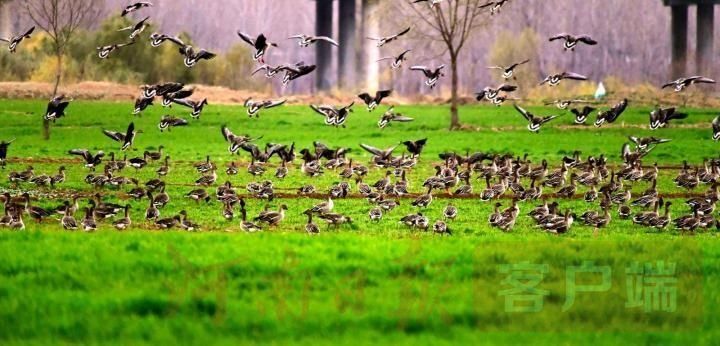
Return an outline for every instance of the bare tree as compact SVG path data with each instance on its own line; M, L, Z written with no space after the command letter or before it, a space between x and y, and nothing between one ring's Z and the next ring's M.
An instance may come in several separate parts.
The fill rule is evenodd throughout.
M447 0L431 8L423 2L419 5L408 1L395 2L398 12L393 13L408 13L412 22L419 23L424 27L414 32L419 33L424 39L440 43L450 58L451 85L450 130L461 128L458 111L459 97L459 77L458 65L461 52L472 35L477 29L485 25L490 12L485 8L479 7L485 4L488 0Z
M98 5L99 2L94 0L28 0L24 3L27 16L39 27L47 33L52 43L53 54L55 55L57 65L53 93L54 98L57 94L58 88L61 81L63 69L63 57L67 46L73 37L77 30L83 26L88 25L98 18L101 11ZM45 139L49 139L49 122L44 119L43 130L43 135Z

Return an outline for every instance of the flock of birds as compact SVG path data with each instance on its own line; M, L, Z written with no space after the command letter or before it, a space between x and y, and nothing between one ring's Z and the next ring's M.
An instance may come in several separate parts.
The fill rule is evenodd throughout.
M435 199L433 192L441 191L450 197L479 197L483 202L495 201L494 212L487 218L490 225L504 231L512 230L520 214L519 202L544 200L527 214L541 229L554 233L567 233L576 220L597 230L611 224L611 209L617 208L618 217L646 227L664 229L671 223L684 232L720 225L712 216L719 199L720 160L709 160L701 167L691 167L686 163L673 181L679 187L690 191L705 183L708 187L704 195L685 201L691 212L678 218L671 217L671 204L657 190L658 165L646 168L642 159L656 147L671 140L652 137L632 137L622 148L622 165L616 171L609 167L605 156L581 158L579 153L563 158L554 169L546 160L534 165L526 156L520 158L510 154L468 153L461 155L450 152L440 154L441 164L434 166L435 173L422 181L422 193L411 193L411 182L407 177L418 163L428 140L404 141L405 152L397 156L397 146L382 149L361 143L361 148L371 154L370 168L348 157L351 148L332 148L320 142L296 152L295 144L267 143L263 148L256 143L261 137L236 134L224 124L220 131L231 155L247 153L251 159L245 168L248 174L258 178L268 173L270 160L276 158L279 162L273 175L276 180L284 179L299 158L299 172L312 179L331 171L342 180L322 192L310 184L300 187L296 194L305 196L321 194L328 197L302 213L307 216L306 231L312 235L321 232L314 217L336 227L353 222L352 216L335 211L335 201L357 193L370 203L367 217L377 223L401 203L401 198L413 198L411 205L419 210L398 220L410 228L428 230L441 234L452 234L449 225L460 213L453 203L445 205L441 216L433 222L423 212ZM101 190L129 188L124 194L136 200L148 199L143 218L159 229L181 228L196 231L201 227L189 219L186 211L162 218L162 210L172 201L163 179L171 172L170 158L160 145L157 151L144 151L141 157L128 158L82 149L70 149L68 154L79 156L83 165L91 171L83 180L95 190L89 197L79 193L55 208L47 209L33 204L29 193L13 196L7 192L3 195L4 211L0 226L24 230L23 214L39 222L58 216L63 229L94 231L101 220L110 220L113 227L123 231L132 225L130 205L105 202ZM272 202L277 196L272 179L246 184L244 194L229 181L218 185L218 167L209 157L192 165L200 176L193 182L197 187L183 196L199 203L218 200L225 220L233 220L239 211L241 229L250 232L278 226L286 219L287 204L271 210L269 204L254 218L248 219L246 201L251 198ZM198 120L209 100L192 100L194 89L173 82L142 86L132 114L140 114L159 97L164 108L176 104L190 109L190 116ZM261 33L255 37L238 31L239 38L253 48L253 59L261 64L252 74L263 71L267 79L283 74L283 85L313 72L317 66L300 63L273 65L266 64L269 48L279 46ZM525 61L489 68L500 71L505 83L494 87L488 86L476 94L476 99L500 106L519 88L510 82L516 79L517 69L530 61ZM212 60L216 54L186 44L177 37L153 32L148 39L154 48L168 42L177 45L185 65L190 69L202 60ZM8 180L16 187L26 184L42 187L53 187L66 182L65 167L61 165L56 174L36 174L33 167L9 173ZM354 106L353 102L345 105L310 105L312 110L323 117L326 125L343 128ZM98 56L105 60L114 51L134 44L149 24L146 18L120 31L130 31L128 42L98 47ZM119 131L103 129L103 133L118 144L122 153L132 149L138 131L132 121L125 130ZM561 41L565 51L573 51L582 45L593 46L599 43L590 36L561 33L550 37L549 41ZM670 120L688 117L674 108L658 108L650 113L650 129L666 127ZM48 122L63 118L72 100L63 94L49 101L44 117ZM560 115L536 115L515 103L514 108L528 121L528 131L536 132ZM629 102L625 99L608 109L597 111L595 127L615 122L627 108ZM370 113L376 110L393 92L389 89L357 95ZM249 117L259 117L261 111L283 105L287 100L248 100L244 102ZM558 199L569 199L581 196L586 202L599 205L579 215L559 207ZM417 65L409 68L423 73L427 87L434 88L443 76L444 65L430 67ZM695 84L716 83L712 79L700 76L677 79L662 86L680 92ZM587 80L587 76L567 71L548 75L539 85L556 86L564 80ZM320 43L338 46L338 42L328 36L292 35L301 48ZM384 128L393 122L410 122L412 118L396 112L390 105L378 120L378 127ZM124 169L144 170L155 164L157 177L141 184L137 178L121 175ZM189 120L166 114L157 125L161 132L188 125ZM379 48L398 40L413 29L409 27L396 34L371 38ZM400 69L412 50L408 49L398 55L381 58L378 62L390 61L390 69ZM581 108L571 108L576 123L583 124L596 109L586 105ZM21 42L32 35L33 29L6 40L14 53ZM480 6L495 16L509 0L500 0ZM587 100L566 99L550 102L563 110L575 104L587 104ZM369 184L364 182L373 167L385 170L384 177ZM124 8L122 16L150 7L150 2L139 2ZM0 164L4 169L11 141L0 141ZM227 176L239 175L241 169L234 160L224 169ZM442 0L417 0L412 3L426 2L432 12L442 5ZM720 117L712 122L714 140L720 140ZM648 185L643 193L633 196L631 188L640 182ZM475 194L472 179L484 181L484 188ZM503 210L501 198L512 198L511 204ZM78 221L75 216L81 209L85 216ZM88 205L81 208L80 199L87 199ZM550 195L544 189L554 189Z

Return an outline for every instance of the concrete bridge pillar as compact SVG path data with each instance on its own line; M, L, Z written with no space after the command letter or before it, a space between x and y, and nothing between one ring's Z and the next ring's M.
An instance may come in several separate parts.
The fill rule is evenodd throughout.
M687 47L688 5L676 5L671 7L671 44L672 48L671 79L679 78L685 75L687 54Z
M687 72L688 28L688 7L692 5L696 5L697 17L697 25L696 44L697 48L696 55L695 68L691 69L690 74L708 74L714 72L712 63L714 50L714 6L720 3L720 0L663 0L664 4L671 8L671 34L672 58L670 71L671 75L670 78L674 79L686 76Z
M338 59L338 81L340 88L345 88L352 87L355 83L355 78L357 65L356 58L356 39L357 35L356 26L356 0L339 0L339 39L340 45Z
M697 48L696 61L698 68L698 72L706 74L714 72L712 66L714 47L714 6L711 4L699 4L697 7Z
M331 86L330 79L330 73L332 58L332 46L327 44L320 43L314 45L316 52L316 63L317 67L316 82L317 91L325 91L329 90ZM315 35L333 37L333 0L316 0L316 16Z

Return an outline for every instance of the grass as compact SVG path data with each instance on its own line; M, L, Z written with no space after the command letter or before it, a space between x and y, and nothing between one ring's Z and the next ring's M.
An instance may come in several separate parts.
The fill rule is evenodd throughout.
M278 199L272 205L287 204L291 212L279 228L257 234L240 233L238 223L223 221L218 202L198 205L182 197L197 177L190 164L210 156L220 168L235 160L246 166L248 156L230 157L219 127L226 123L234 132L265 136L258 142L295 143L299 149L311 146L313 141L352 148L351 156L364 164L370 157L357 146L361 142L384 148L408 139L430 138L418 168L409 176L412 191L420 192L420 181L431 174L439 153L472 151L527 153L535 163L547 158L554 166L561 157L580 149L584 155L606 154L617 165L620 147L630 135L670 138L674 141L658 148L645 160L675 166L685 159L696 165L716 152L709 125L717 110L690 110L690 118L654 133L644 128L649 109L630 108L619 123L601 129L574 127L569 113L535 135L525 131L523 120L511 107L464 107L460 118L477 131L447 132L447 112L444 107L412 106L397 108L417 120L379 130L375 124L379 113L368 114L358 107L343 130L327 127L307 107L289 106L263 112L259 119L248 119L241 107L210 105L199 121L190 120L192 125L161 134L156 126L163 110L156 106L139 118L130 116L129 103L73 102L66 117L53 125L51 141L39 139L44 102L2 100L0 139L14 138L6 171L23 169L31 161L37 172L54 173L61 158L68 169L68 181L56 190L45 191L39 205L54 206L60 203L52 195L71 190L90 191L81 179L89 172L78 163L65 162L68 149L77 148L118 152L118 145L105 137L100 129L123 130L131 120L144 132L137 137L135 156L164 144L173 166L167 180L172 201L162 212L165 217L186 209L191 219L201 224L204 232L155 231L139 219L148 202L126 201L120 191L106 191L107 200L131 203L134 228L120 233L103 224L97 233L63 232L55 220L37 224L27 220L27 232L0 231L0 340L5 344L44 343L257 343L347 344L368 343L526 343L571 344L590 341L600 344L635 343L710 343L718 338L717 293L720 248L712 231L685 238L675 231L652 232L618 220L594 236L592 229L576 225L569 234L558 237L539 232L523 217L512 233L502 233L487 226L491 205L477 200L454 200L461 216L450 225L455 234L449 238L405 229L396 222L401 216L415 211L406 199L378 225L367 221L368 202L359 198L336 201L336 210L353 216L354 224L309 237L303 231L305 217L299 212L319 201L311 198ZM674 313L642 313L624 308L626 266L633 261L658 261L678 262L678 310ZM503 312L503 278L497 266L525 261L551 265L541 287L548 291L543 312L516 314ZM584 259L612 267L612 287L603 293L578 295L575 307L565 313L561 308L567 296L564 273L568 265L580 265ZM280 192L290 192L309 180L291 166L291 175L275 184ZM672 183L676 170L663 170L659 184L660 192L677 192ZM322 192L340 179L331 171L311 182ZM423 213L436 220L449 200L441 196ZM157 162L142 171L121 173L145 181L154 177ZM562 207L581 212L592 207L580 201L561 201ZM253 180L245 171L229 180L241 187ZM250 200L249 215L256 215L265 202ZM0 188L17 193L32 186L11 187L4 179ZM384 172L373 168L367 182L376 181ZM531 108L541 114L556 112L553 108ZM184 110L172 109L168 112L186 117ZM634 191L645 190L645 184L635 184ZM526 203L520 207L524 214L531 206ZM482 190L482 182L476 181L475 191ZM221 183L229 178L219 171ZM679 207L673 215L688 212Z

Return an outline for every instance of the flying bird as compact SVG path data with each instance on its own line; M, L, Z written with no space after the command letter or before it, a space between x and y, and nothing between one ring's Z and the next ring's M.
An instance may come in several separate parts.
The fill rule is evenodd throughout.
M134 109L132 114L135 115L139 114L145 110L145 109L151 105L153 105L154 97L148 98L142 97L144 96L139 96L135 101Z
M629 140L635 144L638 150L645 151L650 145L654 146L659 144L666 143L671 141L671 139L666 139L651 137L642 137L628 136Z
M589 35L580 35L576 36L571 34L561 33L556 35L549 38L549 41L564 40L564 49L565 51L569 50L574 51L578 43L583 43L589 45L596 45L598 42L590 37Z
M159 121L158 127L162 133L166 128L169 132L172 127L182 126L186 126L189 124L187 120L177 117L170 115L163 115L160 122Z
M401 144L405 145L406 149L411 153L413 157L415 157L419 156L422 152L427 142L427 138L426 138L414 141L403 141Z
M102 159L105 155L103 151L99 151L93 155L89 150L85 149L71 149L68 153L72 155L77 155L82 157L85 162L85 167L89 168L93 170L102 163Z
M204 108L208 103L207 98L200 101L195 101L187 99L173 99L172 102L183 106L191 109L191 117L198 120Z
M265 63L264 57L271 46L272 47L278 47L278 45L274 43L268 41L264 34L260 34L254 39L248 35L242 32L238 31L237 33L241 39L250 45L254 47L256 51L253 56L253 59L262 63Z
M383 114L378 122L378 128L383 129L393 121L398 122L410 122L415 119L403 115L399 113L394 112L394 107L391 107Z
M284 86L288 84L292 81L303 76L307 75L316 70L317 66L315 65L307 65L303 62L299 62L292 66L285 65L280 68L285 71L285 75L283 77L282 83Z
M134 140L136 136L137 132L135 130L135 126L132 121L128 126L128 127L125 133L107 130L102 130L103 134L115 141L122 143L121 151L124 151L130 148L134 144Z
M251 148L247 145L258 139L262 138L262 136L254 139L248 135L236 135L225 125L221 125L221 132L223 137L230 145L228 149L231 154L236 153L239 149L244 148Z
M517 86L506 84L502 84L496 87L486 87L481 91L475 94L477 101L481 101L485 99L489 101L494 101L500 94L502 92L508 93L516 91L518 88Z
M414 5L416 3L427 2L430 8L433 9L440 4L443 0L415 0L413 1Z
M123 10L120 17L123 17L130 13L137 11L143 8L150 7L154 5L150 2L139 2L126 6Z
M595 124L596 127L600 127L606 123L611 123L615 122L626 109L628 104L628 99L623 99L623 100L611 108L610 110L598 112Z
M325 124L331 126L340 126L345 127L344 123L349 115L349 113L353 112L352 108L354 105L354 101L350 104L345 106L340 107L336 107L328 105L310 105L310 108L320 115L324 116L325 120Z
M184 63L186 67L191 68L195 66L200 60L211 60L215 58L216 54L203 49L195 51L193 47L189 45L185 45L179 49L180 54L184 55Z
M578 80L585 80L589 79L586 76L571 72L562 72L562 73L550 75L545 78L539 85L543 85L547 83L551 86L555 86L559 84L563 79Z
M411 29L411 27L408 27L408 28L397 34L391 36L376 38L371 37L367 37L367 39L375 41L377 41L377 47L381 47L386 44L396 40L400 37L408 33Z
M185 99L193 95L194 91L194 88L190 88L186 89L184 88L173 92L163 93L162 98L162 106L166 107L170 107L174 101L179 100Z
M417 71L421 71L427 79L424 83L432 89L433 89L438 81L440 77L444 76L442 69L446 66L443 64L433 69L425 66L413 66L409 69L411 70Z
M154 98L156 95L161 97L167 94L176 92L181 90L185 87L183 83L170 82L172 83L157 84L155 85L144 85L139 88L143 90L142 97L147 98Z
M135 41L131 41L127 43L116 44L99 47L97 47L98 55L99 59L107 59L112 52L122 47L125 47L131 45L135 43Z
M714 84L717 82L714 80L706 77L700 76L691 76L693 77L681 78L674 81L662 85L662 89L669 87L673 87L675 92L680 92L692 85L699 83Z
M276 107L284 104L288 100L275 100L277 101L270 100L258 101L254 101L249 97L244 103L244 105L247 109L247 115L250 117L254 117L259 118L259 112L263 109L268 109Z
M135 24L118 30L119 31L131 31L131 34L129 36L130 39L134 41L135 37L142 33L146 28L148 26L147 21L151 17L147 17Z
M678 113L674 107L668 108L661 108L655 109L650 112L650 129L653 130L667 126L670 121L676 119L684 119L688 117L688 114L679 112Z
M380 58L380 59L375 62L379 62L387 60L392 60L391 67L394 70L399 68L402 66L403 62L407 60L407 56L406 58L407 53L411 51L412 50L406 50L397 56L392 56Z
M151 46L154 47L158 47L167 41L174 43L181 47L186 45L185 44L180 38L163 34L155 33L154 33L150 35Z
M535 115L522 108L517 105L514 105L515 109L530 123L527 125L527 129L532 132L538 133L542 125L560 116L561 115L554 115L542 117L535 116Z
M65 116L65 111L68 106L72 100L71 99L67 99L65 95L61 93L61 95L55 97L49 102L44 116L44 120L48 121L52 120L53 121L64 116Z
M495 15L495 14L499 13L500 9L510 0L499 0L497 1L492 1L483 5L482 5L477 8L490 8L490 11L491 15Z
M570 105L580 103L590 103L589 101L576 99L577 100L565 99L559 99L557 100L552 101L548 102L545 102L545 105L550 105L554 104L557 108L563 110L567 109Z
M272 66L267 64L264 64L259 67L251 73L251 77L252 76L261 71L265 71L265 77L269 79L270 78L272 78L282 71L284 71L285 65Z
M506 66L489 66L488 69L494 69L501 70L503 79L507 80L511 78L515 80L516 78L514 74L514 70L519 66L527 63L531 60L527 59L520 62L511 64L512 65Z
M382 100L392 94L392 90L381 90L377 91L374 97L367 93L363 93L358 95L359 98L363 100L363 101L367 106L368 111L371 112L381 104Z
M14 139L13 139L9 141L0 141L0 167L4 169L5 168L8 149L10 144L16 140Z
M8 48L10 52L11 53L15 53L16 50L18 45L25 39L27 39L31 38L31 35L35 29L35 26L33 26L23 34L14 36L9 38L4 38L0 37L0 41L8 43Z
M338 42L329 37L325 36L312 36L303 34L300 34L289 37L288 39L296 39L299 41L298 44L301 47L308 47L313 44L319 41L324 41L330 44L335 46L339 46Z
M575 108L571 109L571 111L575 116L575 123L578 124L584 124L591 113L597 109L594 108L589 106L585 106L580 110L579 110Z

